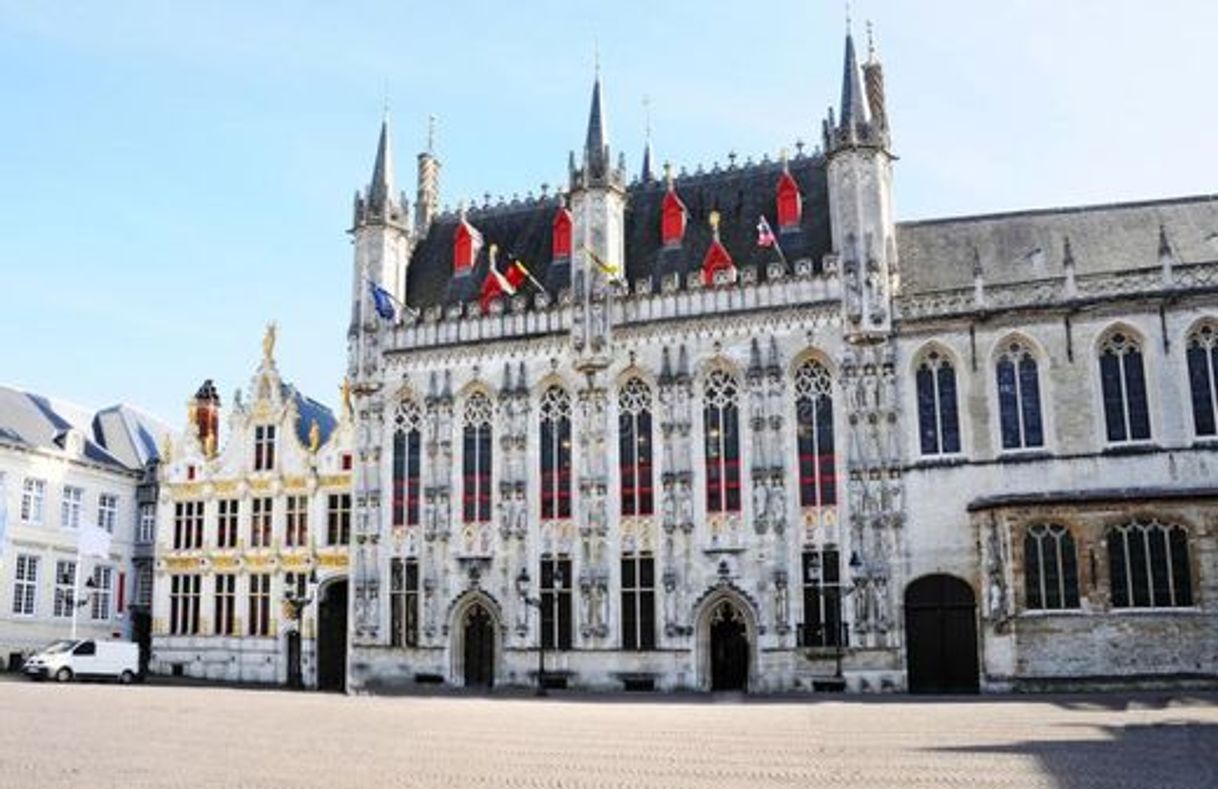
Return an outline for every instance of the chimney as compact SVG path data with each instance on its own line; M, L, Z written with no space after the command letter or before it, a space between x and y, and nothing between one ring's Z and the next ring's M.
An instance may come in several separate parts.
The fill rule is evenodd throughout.
M415 235L420 238L426 236L431 223L438 212L439 204L439 179L441 164L434 154L435 116L430 116L429 123L427 149L418 155L417 193L415 208Z

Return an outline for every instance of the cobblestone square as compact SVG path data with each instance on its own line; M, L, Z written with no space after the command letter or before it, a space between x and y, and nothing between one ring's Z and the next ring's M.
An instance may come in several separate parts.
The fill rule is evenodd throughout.
M1213 787L1218 786L1218 697L1207 695L1077 696L950 700L840 698L810 701L690 698L386 698L206 687L59 685L0 681L0 787L18 789L181 787L269 788L394 787L853 787Z

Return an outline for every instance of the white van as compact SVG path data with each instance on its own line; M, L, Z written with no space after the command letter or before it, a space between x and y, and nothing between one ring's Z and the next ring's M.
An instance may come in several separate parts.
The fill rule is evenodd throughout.
M30 657L23 665L23 673L35 679L52 678L60 682L68 682L75 678L113 678L124 684L132 683L139 675L139 648L137 643L88 639L57 641Z

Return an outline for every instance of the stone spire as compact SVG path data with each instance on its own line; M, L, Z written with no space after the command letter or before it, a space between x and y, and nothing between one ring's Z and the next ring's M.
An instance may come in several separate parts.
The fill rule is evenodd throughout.
M864 146L888 149L887 122L884 105L883 73L873 49L866 67L860 67L852 35L848 28L846 36L840 106L837 117L831 107L823 125L824 149L829 154L839 149Z
M844 128L856 124L870 124L871 117L866 94L863 85L862 73L856 56L852 33L847 30L839 123Z
M584 166L590 178L604 177L609 167L610 153L602 103L602 89L599 69L595 78L591 102L583 160Z
M387 113L382 122L373 171L368 190L368 210L371 215L384 216L386 208L393 199L395 187L394 173L390 139L389 119Z
M643 183L650 183L656 180L653 168L653 157L651 139L650 104L649 98L645 98L643 102L646 116L645 137L645 141L640 178Z

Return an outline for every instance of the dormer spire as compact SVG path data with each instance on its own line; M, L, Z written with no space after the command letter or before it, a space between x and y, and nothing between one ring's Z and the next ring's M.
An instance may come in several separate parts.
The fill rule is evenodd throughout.
M368 192L368 205L370 213L377 215L383 215L389 202L393 200L395 192L393 162L390 139L389 117L387 109L382 122L374 166Z
M864 125L870 123L870 114L866 94L863 85L862 73L856 56L852 33L847 31L840 111L840 124L844 129L854 125Z
M609 148L602 104L602 88L598 65L593 89L585 144L583 164L590 177L601 177L608 171L610 160Z

